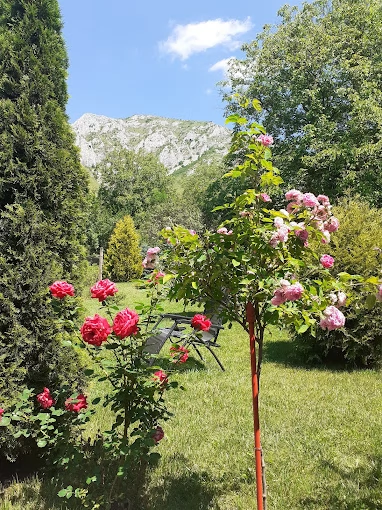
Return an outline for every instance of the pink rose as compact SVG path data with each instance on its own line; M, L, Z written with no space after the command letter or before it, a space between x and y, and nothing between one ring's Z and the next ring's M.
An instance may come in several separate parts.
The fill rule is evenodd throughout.
M274 291L274 295L271 300L271 304L275 306L285 303L286 299L285 294L285 292L283 288L279 288Z
M99 281L90 289L92 298L97 298L101 302L105 300L109 296L114 296L118 290L114 282L112 282L108 279L104 279Z
M377 301L382 301L382 285L379 285L378 290L376 296Z
M267 193L262 193L261 192L260 197L263 202L272 202L271 198L270 197Z
M319 205L319 203L316 197L313 193L305 193L304 195L303 193L302 201L303 205L307 207L314 207Z
M164 431L163 431L162 427L158 426L155 430L152 436L156 444L163 439L164 435Z
M85 343L96 346L100 346L104 342L106 341L108 336L111 332L111 328L107 320L95 313L94 317L86 317L85 321L80 330L81 335Z
M197 235L196 231L191 229L190 231L189 229L189 233L194 236L195 235Z
M159 383L160 386L164 388L168 383L168 377L166 373L163 371L161 370L154 372L153 377L154 381Z
M156 272L155 279L158 280L159 280L159 279L164 277L165 275L165 273L161 271L160 270L157 274Z
M283 218L279 217L276 217L274 220L274 225L276 228L280 228L284 223L284 222Z
M284 225L282 225L278 230L278 237L281 243L282 242L286 242L288 238L289 230L289 228Z
M83 394L79 394L75 399L71 398L67 399L65 402L65 406L66 410L73 412L80 412L81 409L86 409L88 406L87 401L87 397Z
M261 143L263 146L268 147L272 145L273 145L274 141L273 137L270 135L262 134L257 137L257 141Z
M331 238L330 234L327 230L323 230L322 233L323 236L321 240L322 244L328 244L330 242L330 238Z
M239 215L242 217L249 217L251 213L248 211L242 211L238 213L240 214Z
M328 232L332 233L337 231L339 227L339 221L336 217L332 216L326 223L325 221L324 227Z
M60 299L64 298L66 296L74 296L74 289L73 285L70 284L65 281L55 281L49 288L51 293L53 297Z
M149 269L151 270L155 268L155 259L149 260L148 261L147 257L142 261L142 265L144 269ZM170 243L171 245L171 242Z
M123 339L129 336L134 335L139 331L137 325L139 321L139 315L134 311L127 308L118 313L115 318L113 324L113 331L119 338Z
M296 236L304 242L306 242L309 236L309 234L307 230L305 229L294 230Z
M301 203L303 198L303 193L298 190L294 189L292 189L285 194L285 197L287 201L294 201L298 203Z
M303 288L301 284L299 283L295 283L285 288L284 293L286 300L290 301L294 301L300 299L303 293Z
M45 409L52 407L55 403L55 401L52 396L49 389L45 387L44 386L43 392L37 395L36 398L42 408Z
M2 414L3 415L5 411L3 408L0 408L0 422L2 418Z
M317 200L325 206L331 205L330 204L329 198L325 195L321 195L321 194L317 196Z
M174 363L185 363L187 360L189 355L189 351L183 346L175 346L177 345L170 347L170 355Z
M192 318L191 323L191 325L194 329L204 331L208 331L210 328L212 324L210 320L205 316L201 314L197 314Z
M323 313L324 317L320 321L320 327L325 330L331 331L343 327L345 323L345 318L341 311L337 308L332 305L326 308Z
M158 254L161 251L159 247L155 247L153 248L149 248L147 251L147 255L149 259L150 257L150 256L154 255L154 256Z
M330 268L334 265L334 261L335 259L331 256L327 254L321 255L320 262L324 268Z

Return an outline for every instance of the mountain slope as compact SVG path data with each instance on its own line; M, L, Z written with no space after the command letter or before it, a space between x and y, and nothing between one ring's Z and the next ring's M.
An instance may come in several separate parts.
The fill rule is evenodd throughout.
M231 131L224 127L208 122L187 121L144 115L135 115L126 119L114 119L99 115L91 114L85 114L71 125L76 135L76 143L81 151L81 161L83 165L89 168L94 166L105 158L106 154L119 146L135 151L142 150L156 154L161 162L168 170L170 174L187 166L187 173L192 173L193 167L201 159L207 164L219 163L227 151L230 144Z

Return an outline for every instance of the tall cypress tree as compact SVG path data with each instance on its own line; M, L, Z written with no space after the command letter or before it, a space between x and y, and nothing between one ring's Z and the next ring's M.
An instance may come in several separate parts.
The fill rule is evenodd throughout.
M48 286L56 279L67 279L73 282L80 277L84 264L83 242L85 211L88 188L87 175L80 165L78 149L74 146L74 138L65 111L67 96L66 76L68 63L66 50L61 33L62 24L57 0L0 0L0 407L4 407L3 399L12 399L23 386L32 386L39 390L44 386L53 386L70 374L70 365L73 353L68 353L60 346L60 326L55 317L52 302L48 294Z

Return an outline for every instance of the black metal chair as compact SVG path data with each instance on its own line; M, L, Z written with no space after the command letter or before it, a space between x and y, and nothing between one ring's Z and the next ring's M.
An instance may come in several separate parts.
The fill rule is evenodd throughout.
M185 347L192 346L196 351L201 360L205 361L199 349L200 346L204 346L212 355L218 364L221 370L225 371L224 367L219 359L213 349L221 346L217 342L218 336L223 327L220 319L215 314L211 318L212 325L208 331L197 331L194 329L191 335L186 337L185 330L187 326L191 327L191 323L192 317L189 317L177 314L162 314L159 318L153 329L154 334L146 341L145 352L152 354L159 354L166 341L170 340L174 343L178 343ZM161 322L166 319L172 321L172 326L158 329Z

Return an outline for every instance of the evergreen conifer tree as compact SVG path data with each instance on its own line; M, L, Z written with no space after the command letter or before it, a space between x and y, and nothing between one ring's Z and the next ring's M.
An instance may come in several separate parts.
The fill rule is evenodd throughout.
M140 238L135 228L133 220L130 216L126 216L118 222L110 238L105 258L105 272L107 276L115 281L128 281L134 278L141 276L142 272L142 259L139 246Z
M1 407L5 407L24 386L31 386L38 390L46 386L54 387L60 379L70 380L70 366L75 356L60 345L60 326L55 317L52 300L49 296L48 287L55 279L66 279L74 283L80 278L85 262L83 245L85 210L88 188L87 176L80 164L78 150L65 111L67 96L66 80L68 60L61 32L62 24L57 0L0 0L0 383Z

